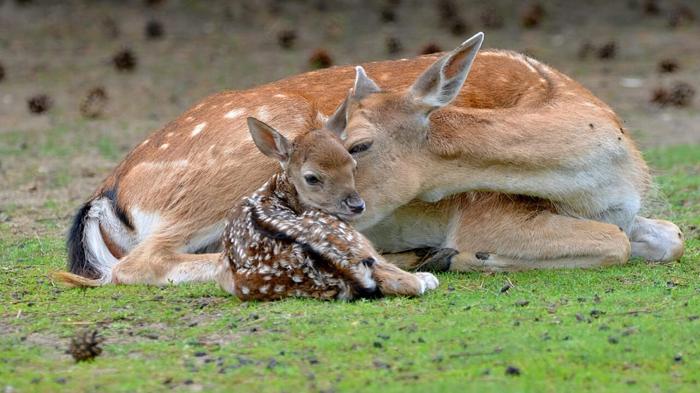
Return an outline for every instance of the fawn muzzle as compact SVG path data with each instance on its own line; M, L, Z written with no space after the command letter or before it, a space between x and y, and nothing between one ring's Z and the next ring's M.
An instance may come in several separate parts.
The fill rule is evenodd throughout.
M344 203L351 213L356 214L361 214L365 209L365 203L363 199L359 195L356 191L345 198Z

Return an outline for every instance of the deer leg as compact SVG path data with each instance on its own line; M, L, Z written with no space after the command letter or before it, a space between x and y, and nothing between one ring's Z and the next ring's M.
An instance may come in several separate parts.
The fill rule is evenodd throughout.
M188 254L181 251L182 245L186 243L188 228L177 231L170 230L168 226L164 225L162 230L156 231L139 244L117 263L112 270L112 282L124 284L151 284L155 285L176 284L188 282L199 282L214 281L221 270L220 253L198 254Z
M451 261L450 271L514 271L536 269L575 268L590 268L625 263L629 258L631 247L626 235L618 226L595 221L564 216L548 211L535 211L523 203L503 200L500 204L492 205L489 210L464 208L455 218L459 222L451 226L453 232L448 234L446 246L460 251Z
M647 261L664 262L668 262L680 259L684 251L684 244L682 232L676 225L668 221L662 220L648 219L640 216L636 216L630 232L630 238L632 250L632 256L645 258Z
M390 296L419 296L425 293L425 291L435 289L439 284L438 279L430 273L409 273L392 264L382 260L377 260L373 267L373 277L377 284L383 295Z
M216 281L222 267L219 253L211 254L175 254L163 250L157 254L131 253L120 261L113 269L112 276L112 282L122 284L150 284L155 285L178 284L189 282L207 282Z

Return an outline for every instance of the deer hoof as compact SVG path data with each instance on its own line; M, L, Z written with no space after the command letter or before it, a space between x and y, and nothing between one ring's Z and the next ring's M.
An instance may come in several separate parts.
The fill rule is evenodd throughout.
M421 287L420 294L426 293L424 291L432 290L436 289L439 285L439 281L433 274L426 272L419 272L415 274L421 283Z
M449 271L452 262L452 258L459 253L457 250L450 248L426 248L416 250L415 253L421 258L415 270L419 271L440 272L444 272Z

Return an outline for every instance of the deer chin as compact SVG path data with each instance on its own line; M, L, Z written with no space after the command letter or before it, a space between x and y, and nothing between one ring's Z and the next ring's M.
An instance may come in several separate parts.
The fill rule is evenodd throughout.
M351 222L357 219L361 216L362 216L362 213L354 213L347 211L344 211L340 212L336 212L330 213L336 216L342 220L347 222Z

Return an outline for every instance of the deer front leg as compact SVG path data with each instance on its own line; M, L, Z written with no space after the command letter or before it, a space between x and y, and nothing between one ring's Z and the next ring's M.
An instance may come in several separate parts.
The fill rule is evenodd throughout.
M651 219L637 216L634 221L630 235L633 256L641 257L652 262L668 262L680 259L684 252L684 244L683 235L678 226L668 221Z
M459 254L452 257L450 271L513 271L537 269L574 268L590 268L625 263L630 256L631 246L626 234L617 226L600 222L563 216L547 211L539 211L526 204L501 199L497 204L490 204L490 210L479 209L474 206L465 207L454 219L459 220L448 235L446 246L459 250Z

